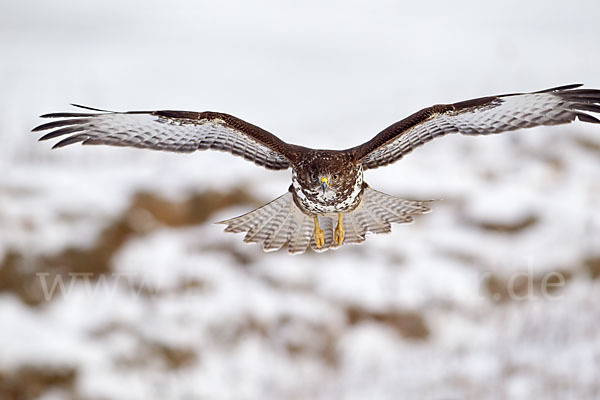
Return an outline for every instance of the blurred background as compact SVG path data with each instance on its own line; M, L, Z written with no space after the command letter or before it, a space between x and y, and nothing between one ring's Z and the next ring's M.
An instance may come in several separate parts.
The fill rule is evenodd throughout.
M323 148L343 149L364 142L386 126L424 107L487 95L536 90L576 82L600 89L600 3L592 1L412 2L384 1L126 1L0 1L0 389L0 399L406 399L600 399L600 127L582 123L521 131L490 137L444 137L430 143L391 167L366 172L366 181L376 189L405 198L436 199L432 213L420 217L411 225L395 225L392 234L370 236L365 244L319 254L263 253L259 246L243 244L243 235L226 234L212 222L242 214L286 192L291 173L268 171L224 153L171 154L131 149L74 146L54 151L30 131L42 113L73 110L69 102L116 110L171 109L225 111L265 128L289 142Z

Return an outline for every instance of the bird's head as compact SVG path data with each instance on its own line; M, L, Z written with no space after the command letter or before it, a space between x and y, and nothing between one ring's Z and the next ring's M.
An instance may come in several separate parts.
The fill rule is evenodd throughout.
M342 198L346 192L351 192L358 179L362 180L362 169L358 166L346 155L339 152L329 151L318 151L311 157L309 157L295 169L298 181L301 187L306 194L311 194L319 198Z

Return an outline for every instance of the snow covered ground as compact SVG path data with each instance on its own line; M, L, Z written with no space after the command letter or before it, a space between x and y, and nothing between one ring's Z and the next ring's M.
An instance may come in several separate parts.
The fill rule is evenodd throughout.
M435 140L394 166L367 172L366 181L376 189L406 198L437 199L431 212L410 225L396 225L390 235L370 236L364 245L321 254L265 253L211 222L240 214L283 193L289 185L289 172L270 172L220 152L177 155L129 149L75 146L53 151L29 131L42 113L69 110L68 102L110 109L181 109L226 111L280 135L286 141L321 148L346 148L362 142L390 124L423 107L499 93L536 90L580 81L600 89L600 3L581 1L480 2L308 1L286 5L275 1L106 1L97 3L59 0L0 2L0 226L0 399L253 399L257 398L328 399L463 399L600 398L600 127L584 123L522 131L491 137L448 137Z

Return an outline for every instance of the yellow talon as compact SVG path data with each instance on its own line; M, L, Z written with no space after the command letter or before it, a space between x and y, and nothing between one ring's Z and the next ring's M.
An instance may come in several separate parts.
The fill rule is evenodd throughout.
M317 247L320 248L324 245L325 240L323 230L320 228L317 215L314 218L314 226L315 224L314 233L314 237Z
M343 226L343 213L339 213L338 216L338 224L335 230L335 240L339 247L343 244L345 233Z

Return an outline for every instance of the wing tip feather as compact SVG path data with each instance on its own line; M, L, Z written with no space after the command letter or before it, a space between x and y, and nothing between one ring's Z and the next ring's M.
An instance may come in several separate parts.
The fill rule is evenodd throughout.
M84 128L79 126L74 126L76 127L68 127L52 131L44 135L37 140L39 141L45 141L59 136L80 132L84 130Z
M78 119L64 119L50 122L39 125L33 128L30 132L37 132L65 126L69 126L81 124L88 122L90 120L86 119L76 118Z
M53 145L52 148L53 149L61 148L69 145L72 144L84 141L88 137L85 135L75 135L66 138Z
M99 114L95 113L70 112L55 112L53 113L48 113L40 115L39 118L63 118L76 117L74 118L83 117L89 117L94 116ZM87 110L105 113L115 113L115 111L105 110L73 103L70 103L71 106Z
M115 111L108 110L95 108L93 107L83 105L74 103L70 103L71 106L78 108L94 111L101 112L111 113L115 113Z
M579 121L584 122L599 124L600 124L600 120L597 118L593 116L586 113L580 112L576 112L575 115Z
M533 93L545 93L563 91L574 89L581 87L585 84L581 83L573 83L575 84L571 84L563 85L547 89L544 89Z

